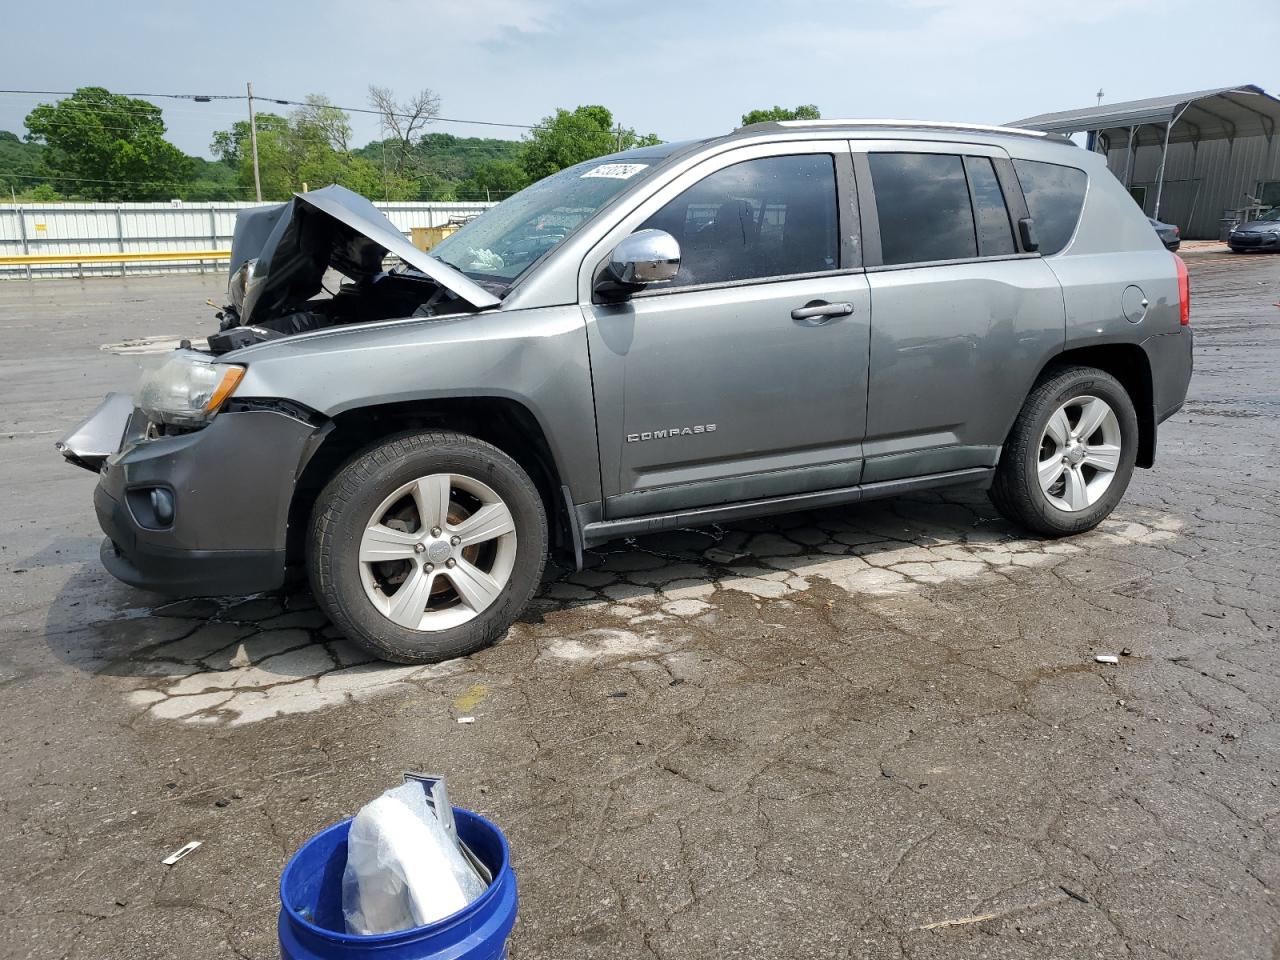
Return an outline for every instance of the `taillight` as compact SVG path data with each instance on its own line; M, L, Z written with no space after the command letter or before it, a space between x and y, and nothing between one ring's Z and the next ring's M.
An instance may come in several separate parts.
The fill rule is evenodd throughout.
M1177 271L1180 311L1180 324L1184 326L1189 325L1190 313L1190 292L1189 271L1183 259L1174 253Z

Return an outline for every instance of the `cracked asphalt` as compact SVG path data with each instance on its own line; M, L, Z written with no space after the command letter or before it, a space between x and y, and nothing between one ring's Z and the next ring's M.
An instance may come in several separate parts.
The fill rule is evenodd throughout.
M1093 533L1058 543L1028 538L999 519L981 495L919 497L646 538L596 550L583 574L554 573L527 616L493 649L426 669L375 664L335 634L306 595L170 602L117 584L98 567L91 475L61 463L51 442L175 338L209 332L216 275L1 283L0 526L0 876L4 958L273 958L277 876L296 846L416 769L446 774L457 802L493 817L509 834L522 895L514 958L645 957L657 958L1280 958L1280 544L1280 257L1230 257L1212 251L1189 253L1198 357L1187 408L1162 428L1156 470L1139 472L1115 517ZM204 845L171 868L159 861L191 839Z

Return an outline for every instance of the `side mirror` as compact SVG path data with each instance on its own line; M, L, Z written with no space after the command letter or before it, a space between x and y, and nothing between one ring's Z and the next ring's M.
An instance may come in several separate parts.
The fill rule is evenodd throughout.
M1036 252L1039 247L1039 243L1033 218L1029 217L1018 219L1018 224L1019 234L1023 249L1028 252Z
M645 229L636 232L623 239L612 251L602 284L609 292L634 291L650 284L669 282L677 276L682 259L678 241L667 232L656 229Z

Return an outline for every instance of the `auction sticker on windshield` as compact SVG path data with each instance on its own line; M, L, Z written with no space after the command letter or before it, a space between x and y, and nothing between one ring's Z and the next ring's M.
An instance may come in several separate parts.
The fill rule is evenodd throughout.
M581 175L581 178L599 178L628 179L646 168L648 164L628 163L610 163L596 166Z

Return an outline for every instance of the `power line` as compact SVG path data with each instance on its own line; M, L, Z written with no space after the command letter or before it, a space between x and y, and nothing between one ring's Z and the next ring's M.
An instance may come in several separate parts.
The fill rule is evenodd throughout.
M139 98L149 97L154 98L186 99L201 102L216 100L241 100L246 99L246 95L196 94L112 92L112 95ZM43 96L71 96L79 91L25 90L14 90L0 89L0 94L13 94Z
M535 125L493 121L462 119L433 116L428 118L428 122L440 122L500 127L522 129L536 129ZM417 119L416 115L392 112L386 112L371 108L346 107L327 103L322 105L333 107L344 112L370 114L380 116L391 116L401 119ZM302 106L312 106L305 102L257 97L255 99L271 102L283 105Z
M137 98L169 98L203 102L215 100L228 101L246 101L250 98L246 94L228 95L139 93L122 93L113 95ZM429 118L431 122L436 122L499 127L517 129L534 129L537 125L494 121L433 116ZM330 103L322 104L349 113L357 113L381 116L388 115L401 119L414 119L415 115L396 112L387 113L377 109L361 107L348 107ZM76 91L57 91L0 89L0 95L52 96L65 97L73 96ZM285 106L307 107L314 105L304 101L255 95L255 101ZM113 110L122 111L134 110L141 111L146 108L117 105L94 104L89 102L84 107L97 107L106 112Z
M59 181L101 183L129 185L172 186L189 187L200 181L190 180L170 180L164 179L142 180L110 179L75 177L53 174L34 173L30 174L5 172L0 172L0 179L7 177L14 177L22 179L48 181L55 180ZM240 185L219 184L215 181L205 181L229 189L245 189Z

